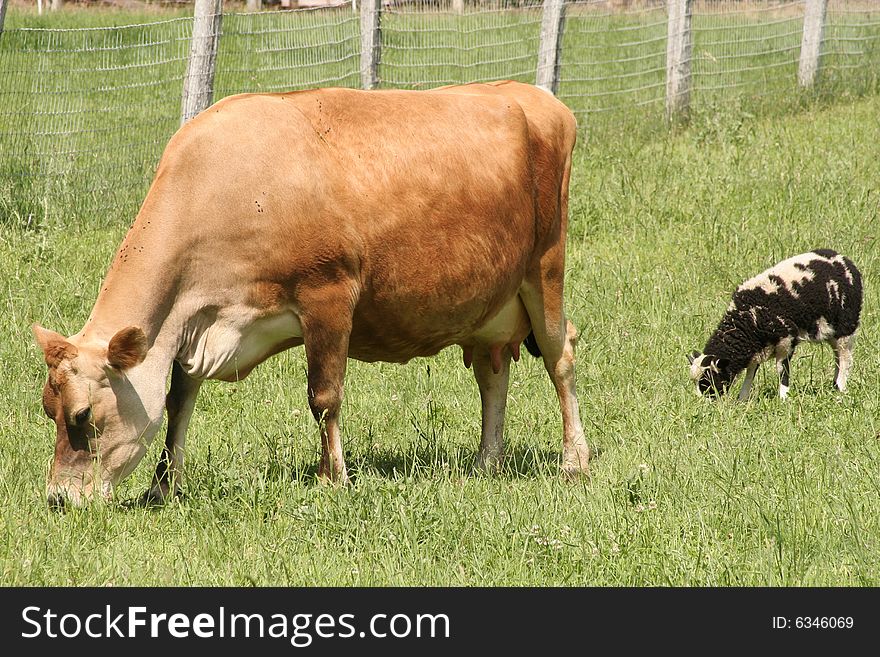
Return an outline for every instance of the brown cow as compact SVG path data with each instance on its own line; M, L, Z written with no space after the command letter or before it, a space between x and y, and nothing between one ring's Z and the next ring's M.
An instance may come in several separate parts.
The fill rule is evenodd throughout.
M562 468L569 474L587 472L589 456L575 394L574 353L576 331L563 312L563 277L569 179L576 126L572 113L553 96L528 84L500 82L418 91L368 91L325 89L289 93L239 95L221 100L180 129L170 140L144 203L114 259L84 329L69 338L33 325L49 369L42 405L57 427L55 456L48 483L49 502L78 504L98 491L105 496L138 465L168 410L167 444L146 499L160 502L176 492L182 467L185 433L203 379L239 380L272 354L303 343L308 364L308 400L321 432L320 478L346 481L339 417L347 358L402 363L459 344L473 368L482 399L482 432L478 464L491 470L500 463L510 360L531 331L560 399L564 434Z

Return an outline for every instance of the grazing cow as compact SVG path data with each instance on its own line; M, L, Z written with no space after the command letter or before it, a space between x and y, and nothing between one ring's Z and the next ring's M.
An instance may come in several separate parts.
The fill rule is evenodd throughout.
M567 474L587 473L589 456L575 394L574 352L576 332L563 310L563 277L569 179L577 125L571 112L551 95L528 84L497 82L419 91L368 91L325 89L276 94L246 94L223 99L181 128L169 141L149 191L102 284L88 321L80 332L67 338L34 324L33 330L50 369L42 406L57 428L55 455L48 482L49 503L80 502L96 494L106 495L138 465L168 410L166 447L146 499L159 502L176 493L182 465L185 435L202 380L239 381L266 358L296 345L306 347L308 400L321 434L320 478L343 482L347 479L339 423L347 358L403 363L457 344L473 369L482 400L482 431L478 465L492 470L500 463L510 358L518 359L521 342L541 354L561 404L563 431L562 468Z
M852 361L852 351L859 322L863 292L860 272L850 260L829 249L820 249L786 259L740 285L734 293L727 311L715 332L709 339L702 354L695 351L689 357L691 379L696 382L698 394L722 395L744 368L746 373L739 395L740 400L747 399L759 364L774 356L780 379L779 398L786 399L789 388L790 360L796 346L803 341L828 342L834 351L836 364L834 383L838 390L844 391Z

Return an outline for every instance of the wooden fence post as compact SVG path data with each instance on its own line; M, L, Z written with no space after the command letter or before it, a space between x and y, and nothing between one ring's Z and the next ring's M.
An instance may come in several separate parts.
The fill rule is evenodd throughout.
M361 32L361 56L360 61L361 81L363 89L374 89L378 84L378 70L381 48L380 15L381 11L381 0L361 0L360 24Z
M464 14L464 0L452 0L451 4L452 6L452 11L457 14Z
M256 12L262 10L262 0L247 0L246 5L248 12Z
M806 0L802 41L799 64L798 79L800 86L806 88L810 87L815 83L818 72L824 29L827 4L827 0Z
M691 85L691 64L692 42L691 19L692 0L668 0L667 61L666 110L666 117L669 122L686 116L689 109Z
M181 126L212 103L216 57L219 40L222 15L222 0L195 0L194 18L190 54L183 86L181 121Z
M2 34L5 16L7 5L7 0L0 0L0 34Z
M558 89L562 39L564 29L565 11L565 0L544 0L537 69L536 74L536 85L556 95Z

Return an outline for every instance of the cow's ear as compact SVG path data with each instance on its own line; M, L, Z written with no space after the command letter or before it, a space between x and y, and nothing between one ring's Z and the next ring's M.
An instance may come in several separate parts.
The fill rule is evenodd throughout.
M147 352L147 339L143 330L138 327L129 326L120 330L110 340L107 354L108 364L116 370L123 371L140 364L145 359Z
M35 322L31 327L37 343L44 353L46 364L50 367L55 367L65 358L72 358L76 356L78 352L75 346L68 342L66 338L60 334L42 327Z

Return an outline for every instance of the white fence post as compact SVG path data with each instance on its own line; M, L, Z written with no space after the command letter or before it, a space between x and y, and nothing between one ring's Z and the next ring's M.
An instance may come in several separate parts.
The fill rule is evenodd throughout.
M360 65L362 89L374 89L378 84L378 69L381 47L380 16L382 0L362 0L360 16L361 40L361 52Z
M691 62L692 42L691 19L692 0L668 0L667 62L666 113L667 122L685 116L689 109L691 85Z
M827 0L806 0L802 41L798 74L798 79L800 86L805 88L810 87L815 83L817 77L826 16Z
M194 18L190 54L183 89L181 119L181 126L211 104L213 95L213 82L222 15L222 0L195 0Z
M565 0L544 0L536 77L536 85L556 95L558 89L562 39L565 16Z
M247 0L246 5L248 12L256 12L262 10L262 0Z

